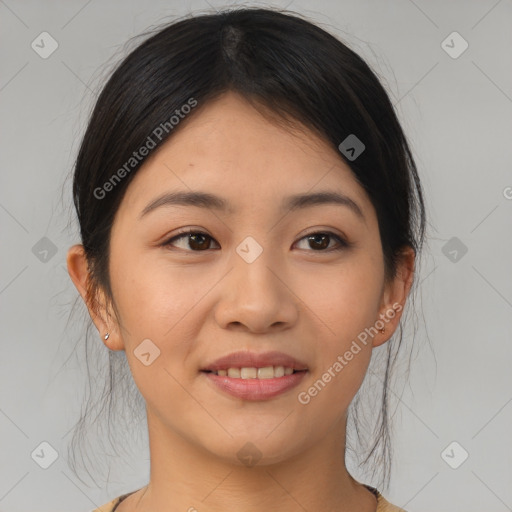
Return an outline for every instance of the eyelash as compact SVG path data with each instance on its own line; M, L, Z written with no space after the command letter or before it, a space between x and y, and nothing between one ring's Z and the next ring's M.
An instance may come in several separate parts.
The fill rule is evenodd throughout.
M352 244L337 234L330 231L316 231L303 236L300 240L316 235L326 235L337 240L339 245L338 247L326 249L315 250L311 249L312 252L320 253L323 252L334 252L343 250L351 247ZM174 242L191 234L204 236L214 240L210 235L202 231L196 230L189 228L185 228L169 239L161 244L164 247L171 247ZM179 249L188 252L204 252L211 249L199 250L189 250Z

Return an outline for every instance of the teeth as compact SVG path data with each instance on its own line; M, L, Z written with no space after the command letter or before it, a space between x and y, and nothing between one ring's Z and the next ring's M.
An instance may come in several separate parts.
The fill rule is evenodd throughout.
M228 377L235 378L240 378L241 376L241 372L239 368L229 368L227 371L227 373Z
M243 379L253 379L257 378L257 374L258 372L257 368L249 368L245 367L240 369L240 377Z
M274 370L273 366L269 366L267 367L259 368L257 371L257 378L260 379L266 379L273 378L274 376Z
M284 367L280 366L274 368L274 376L276 377L280 377L284 376Z
M229 368L226 370L221 370L212 372L220 376L227 376L231 378L252 379L266 379L282 377L286 375L291 375L294 371L292 368L280 366L269 366L260 368L253 367L233 368Z

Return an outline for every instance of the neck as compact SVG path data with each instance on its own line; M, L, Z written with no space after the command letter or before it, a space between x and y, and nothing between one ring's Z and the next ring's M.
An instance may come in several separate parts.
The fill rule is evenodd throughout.
M376 498L349 474L345 466L345 439L346 419L330 431L321 442L283 460L270 461L264 457L253 466L246 466L237 460L226 460L205 450L162 424L148 409L148 421L151 468L149 485L126 500L116 509L121 512L174 511L203 512L223 512L230 509L239 512L258 512L262 510L286 512L331 510L338 512L346 512L356 510L363 512L374 512L376 508Z

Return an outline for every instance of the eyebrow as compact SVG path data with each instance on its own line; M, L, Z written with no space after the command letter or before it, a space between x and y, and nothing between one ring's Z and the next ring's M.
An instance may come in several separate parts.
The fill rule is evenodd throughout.
M220 197L209 193L198 191L179 191L165 193L149 203L142 211L139 216L139 220L152 211L163 206L172 206L176 205L193 206L208 209L212 209L228 213L234 213L234 210L226 199ZM332 204L340 205L348 208L362 220L366 221L361 209L355 201L346 195L337 192L329 191L321 191L314 193L308 193L292 195L284 198L280 208L282 212L288 212L317 205Z

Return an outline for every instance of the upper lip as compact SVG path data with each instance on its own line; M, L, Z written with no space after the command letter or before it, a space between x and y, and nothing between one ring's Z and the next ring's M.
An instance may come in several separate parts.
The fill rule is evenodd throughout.
M299 360L287 354L277 351L273 351L261 353L257 353L246 351L238 351L222 357L200 369L203 371L212 371L225 370L232 368L254 367L259 368L271 366L279 366L288 367L297 370L307 370L307 365Z

